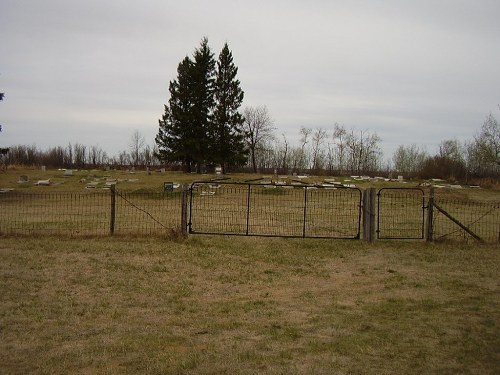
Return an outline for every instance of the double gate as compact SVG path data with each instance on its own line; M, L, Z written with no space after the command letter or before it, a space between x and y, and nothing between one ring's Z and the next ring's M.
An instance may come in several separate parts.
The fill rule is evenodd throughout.
M362 191L356 188L335 188L300 184L296 185L260 184L212 182L194 182L189 189L190 198L188 227L190 233L266 236L336 238L360 238L361 208Z
M378 239L426 239L448 237L458 232L466 237L470 236L478 240L497 236L500 242L500 230L496 214L500 211L497 205L488 205L483 209L471 210L471 204L464 205L453 201L447 205L449 211L458 207L464 207L465 213L458 211L452 215L443 208L446 202L436 204L431 193L427 198L424 190L417 188L382 188L375 193L374 189L368 189L363 192L357 188L337 188L302 184L298 185L257 184L218 182L197 182L192 184L189 190L189 208L187 226L190 233L266 236L332 238L358 239L362 237L371 240L375 231ZM484 228L489 233L477 235ZM445 217L448 221L443 221L440 217ZM454 227L448 228L450 222Z
M362 203L362 191L357 188L337 188L303 184L297 185L258 184L218 182L194 182L189 189L190 200L188 228L190 233L259 236L307 237L359 239L363 230L361 226L363 210ZM425 192L418 188L382 188L377 193L376 225L376 231L378 239L424 239L425 221Z

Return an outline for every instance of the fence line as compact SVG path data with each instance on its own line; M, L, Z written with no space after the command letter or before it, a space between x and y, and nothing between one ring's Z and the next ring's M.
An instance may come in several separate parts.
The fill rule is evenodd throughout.
M180 226L181 195L176 192L138 192L120 192L112 189L108 191L68 193L50 192L43 193L21 192L11 192L0 194L0 234L64 234L73 236L82 235L133 234L164 234L167 229Z
M61 234L73 236L88 235L132 234L137 235L164 235L174 228L196 233L272 236L369 239L369 231L376 227L377 239L418 239L439 240L448 239L465 241L474 240L471 232L482 240L489 242L500 242L500 202L481 202L454 200L427 194L419 189L381 189L377 191L376 215L362 204L361 195L367 193L357 189L329 189L312 186L282 186L251 184L208 183L194 183L189 189L179 189L167 192L128 192L115 190L74 192L34 192L12 191L0 194L0 235L13 234ZM365 224L361 228L361 216Z
M487 203L483 202L466 201L453 199L439 198L434 198L438 208L433 210L432 229L433 240L449 239L460 240L479 240L487 242L493 242L500 241L500 202ZM455 220L450 220L450 216Z

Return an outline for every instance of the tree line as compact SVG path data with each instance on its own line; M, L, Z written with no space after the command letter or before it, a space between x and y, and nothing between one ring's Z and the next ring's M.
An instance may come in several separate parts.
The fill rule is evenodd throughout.
M302 173L337 175L396 174L411 178L439 178L455 180L500 176L500 129L497 119L490 113L473 139L463 142L452 139L441 141L437 154L431 155L426 149L415 144L399 146L390 159L384 159L381 147L381 139L376 132L351 128L336 123L330 128L319 128L302 127L299 132L298 143L292 144L288 134L277 135L274 122L266 106L260 106L241 108L245 96L237 76L238 70L227 42L216 59L205 37L191 57L187 56L177 65L177 78L169 83L170 96L158 124L158 131L153 146L147 145L143 136L137 130L132 134L128 149L110 157L100 146L88 146L77 143L40 150L34 145L28 146L20 145L8 147L0 156L4 165L45 165L51 167L80 168L105 166L117 168L126 167L151 168L162 167L190 172L213 171L215 166L220 166L223 172L242 171L289 174Z
M301 128L299 132L299 141L294 144L288 139L289 135L276 133L276 128L268 110L264 105L257 107L246 107L243 111L244 144L247 150L246 160L242 165L234 166L230 171L294 174L307 173L319 175L389 175L423 179L436 178L464 181L487 177L500 178L500 127L497 120L492 114L488 115L474 137L466 142L450 139L441 141L436 154L430 154L426 149L415 144L401 145L397 148L389 159L384 159L381 147L382 140L376 133L365 130L350 129L343 125L335 124L330 128ZM103 167L120 168L165 168L173 170L182 169L182 163L164 161L156 157L159 153L156 144L147 145L145 139L137 130L131 136L127 149L113 156L108 155L100 146L88 146L78 143L41 150L34 145L23 145L11 146L8 153L2 157L5 165L44 166L58 168L99 168Z

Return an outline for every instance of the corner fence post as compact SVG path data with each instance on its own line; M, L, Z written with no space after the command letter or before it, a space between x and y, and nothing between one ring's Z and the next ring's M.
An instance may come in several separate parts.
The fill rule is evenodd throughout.
M426 233L426 241L430 241L429 242L433 240L433 224L434 226L433 219L434 197L434 188L432 187L431 186L430 190L427 208Z
M365 241L371 242L375 241L376 215L375 205L376 197L376 188L367 188L363 193L363 237Z
M110 221L110 236L114 235L115 228L116 208L116 189L115 185L111 185L110 188L111 200Z

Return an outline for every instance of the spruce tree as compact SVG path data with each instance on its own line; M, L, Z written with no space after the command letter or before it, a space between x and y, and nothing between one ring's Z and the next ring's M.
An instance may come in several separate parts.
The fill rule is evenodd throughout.
M183 166L189 171L194 160L191 150L192 134L190 134L191 126L193 122L191 113L193 100L192 101L191 78L194 63L186 56L183 61L179 63L177 71L178 75L177 80L171 81L169 86L170 98L167 106L165 104L165 111L162 117L159 121L159 131L155 139L158 149L156 156L161 160L169 162L181 162Z
M158 150L156 154L160 160L172 162L181 162L189 172L195 164L197 172L201 172L202 165L220 163L224 169L228 165L241 164L245 162L246 156L242 127L243 117L238 111L243 99L243 92L240 87L240 82L236 79L237 69L234 64L231 52L226 44L221 53L216 67L214 56L208 45L208 40L204 37L199 48L194 51L193 59L186 57L179 65L177 71L178 75L176 80L172 81L169 86L170 98L164 113L159 121L159 129L156 139Z
M197 165L197 172L200 173L202 164L210 162L209 150L210 142L210 126L213 113L214 103L214 81L215 65L214 56L209 47L207 38L204 38L199 48L195 50L191 80L192 112L191 110L192 120L190 132L192 136L189 142L194 159Z
M219 56L216 73L214 94L215 100L215 105L212 124L211 141L211 153L214 162L220 164L224 173L228 165L235 165L244 164L247 158L247 153L244 141L244 134L242 126L244 119L239 110L243 100L244 93L240 86L240 81L236 78L238 69L234 64L232 54L226 42Z

